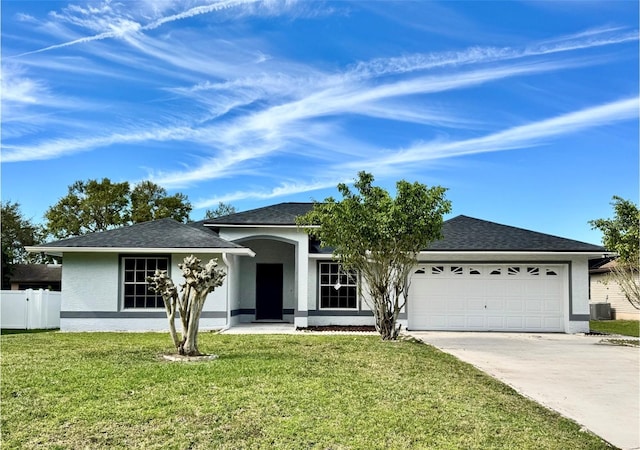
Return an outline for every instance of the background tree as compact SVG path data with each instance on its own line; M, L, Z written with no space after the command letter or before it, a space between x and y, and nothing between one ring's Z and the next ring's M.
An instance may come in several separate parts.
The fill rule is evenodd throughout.
M199 322L205 300L210 292L214 291L216 287L221 286L225 277L225 272L217 267L217 259L211 259L205 266L201 266L201 260L192 255L184 258L183 263L178 265L186 281L180 285L180 294L173 282L168 276L166 270L161 271L157 270L153 276L147 277L149 289L161 295L164 302L172 339L179 354L187 356L199 356L198 341ZM178 339L175 323L176 312L179 312L182 329L182 339Z
M603 245L609 250L618 253L616 263L611 272L610 281L615 281L620 287L626 298L636 309L640 309L640 283L638 274L640 263L640 209L631 201L614 195L611 204L614 210L614 217L610 219L598 219L589 221L592 228L600 230L603 234Z
M364 298L374 313L376 330L381 334L383 340L396 340L400 330L397 319L401 309L405 306L409 291L411 269L416 265L419 252L427 247L429 243L440 238L443 216L450 211L451 205L445 198L445 188L439 186L429 187L416 182L412 183L402 180L396 183L396 197L392 198L386 190L372 185L373 175L361 171L354 185L357 192L352 192L346 184L339 184L338 189L343 198L340 202L329 197L322 203L315 203L313 210L298 219L298 225L304 227L307 232L319 240L322 246L334 248L334 256L342 265L345 270L355 270L364 282L359 286L367 291Z
M205 219L211 219L227 215L237 213L236 209L233 205L221 202L219 202L218 206L213 209L207 209L205 213Z
M57 238L82 235L87 233L103 231L129 223L129 182L113 183L106 177L100 180L77 181L68 188L68 194L45 212L46 225L47 231Z
M180 222L184 222L188 221L192 206L184 194L179 193L169 196L164 188L150 181L143 181L135 186L131 193L131 219L133 223L143 222L165 218L171 218Z
M149 181L141 182L131 190L128 182L112 183L107 177L100 180L77 181L69 187L68 194L45 212L46 230L56 238L63 238L82 235L91 232L103 231L125 225L168 217L183 222L188 221L192 207L186 196L179 193L168 197L165 189Z
M26 246L36 245L42 242L44 238L44 232L40 226L32 223L30 219L25 218L20 210L20 204L7 201L1 203L1 215L0 219L1 229L2 267L2 283L3 289L7 288L9 277L11 274L13 264L34 262L42 262L40 255L31 255L23 248Z

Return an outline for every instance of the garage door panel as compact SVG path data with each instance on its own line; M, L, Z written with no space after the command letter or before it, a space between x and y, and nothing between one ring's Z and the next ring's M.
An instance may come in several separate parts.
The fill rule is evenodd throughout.
M437 264L435 268L428 264L421 266L425 273L416 275L412 281L412 290L408 306L409 324L411 329L460 330L559 331L564 331L563 307L566 296L566 269L560 265L538 265L524 264L486 265L478 264Z

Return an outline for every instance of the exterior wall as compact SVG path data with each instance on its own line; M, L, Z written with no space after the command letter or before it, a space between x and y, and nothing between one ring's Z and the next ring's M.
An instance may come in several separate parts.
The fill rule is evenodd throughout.
M239 267L241 275L239 294L240 308L232 311L233 316L239 316L239 321L247 322L255 319L255 264L260 263L277 262L285 264L283 268L284 272L283 309L293 313L282 316L284 320L293 321L297 327L307 327L308 273L307 268L308 254L308 237L305 232L294 227L228 227L220 230L219 234L221 238L251 248L257 255L253 258L239 258ZM273 248L277 251L282 259L278 260L275 255L269 254Z
M613 281L606 282L608 275L607 273L590 274L590 303L610 303L612 314L612 319L625 320L640 320L640 310L635 309L627 299L617 283Z
M255 319L256 299L256 264L283 264L283 320L293 323L293 314L297 306L296 289L295 283L296 279L295 246L282 241L262 239L242 241L242 245L251 248L257 255L253 258L242 258L239 265L242 281L238 290L240 310L245 313L240 315L240 322L250 322Z
M359 299L359 306L358 311L350 310L324 310L320 309L319 292L319 285L318 274L320 261L332 261L330 254L322 257L316 257L308 260L308 271L309 275L308 284L308 291L309 293L307 302L308 314L308 326L327 326L331 325L344 326L373 326L375 323L373 315L368 304L363 296L365 289L362 289L361 297Z
M63 276L63 292L60 316L60 331L168 331L165 308L133 309L124 309L121 297L120 255L108 253L68 253L64 255ZM228 283L226 278L224 284L211 293L204 305L200 325L201 330L223 328L227 323L227 303ZM183 281L178 264L191 253L171 254L169 275L177 285ZM220 254L194 254L205 263L212 258L218 258L218 267L226 269ZM134 255L146 255L142 252Z

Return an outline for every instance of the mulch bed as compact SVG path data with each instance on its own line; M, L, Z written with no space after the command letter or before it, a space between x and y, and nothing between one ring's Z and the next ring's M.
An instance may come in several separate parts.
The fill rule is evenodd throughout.
M331 332L375 332L375 326L345 326L331 325L329 326L311 326L303 328L298 327L297 330L301 331L305 331L324 332L322 331Z

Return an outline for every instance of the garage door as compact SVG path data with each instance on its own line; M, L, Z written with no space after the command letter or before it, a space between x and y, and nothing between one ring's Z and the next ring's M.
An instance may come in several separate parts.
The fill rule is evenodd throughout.
M468 264L425 264L417 267L413 276L408 305L408 324L410 330L459 330L482 331L564 331L563 306L566 296L566 265L510 264L506 265Z

